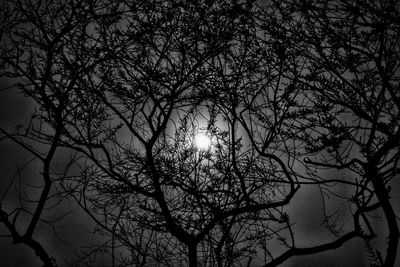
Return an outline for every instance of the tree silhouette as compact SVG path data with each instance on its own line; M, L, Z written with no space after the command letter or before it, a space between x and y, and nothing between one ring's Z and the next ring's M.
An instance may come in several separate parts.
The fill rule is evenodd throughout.
M378 208L383 210L390 234L384 266L394 266L398 243L398 226L387 186L398 173L399 143L398 44L397 5L362 3L357 7L341 1L304 1L299 4L283 1L261 5L247 1L153 1L137 0L113 2L96 0L83 2L67 1L3 1L4 10L10 15L2 21L1 43L2 75L15 85L8 90L19 90L34 101L36 109L28 126L14 130L0 128L2 134L28 150L42 165L41 177L44 184L32 210L24 207L24 199L14 211L0 209L1 221L16 243L22 242L34 250L47 267L56 264L33 235L44 214L44 208L53 203L54 195L63 201L74 201L95 223L94 235L101 238L102 244L82 253L81 261L96 265L93 254L109 254L111 266L229 266L255 263L275 266L294 256L312 254L340 247L349 240L358 237L366 240L366 250L375 256L377 264L381 261L369 242L376 234L367 215ZM295 195L301 191L302 184L317 185L325 196L348 199L355 226L349 232L340 231L326 204L323 212L326 226L336 236L333 241L306 248L297 246L288 206ZM72 158L61 173L52 172L56 153L70 153ZM349 178L331 179L325 169L333 169L338 174L348 169L352 174ZM200 133L208 137L211 145L205 147L196 146L195 138ZM335 190L338 185L347 187L350 194L339 195ZM21 212L30 218L22 222Z
M330 180L322 174L328 170L335 170L338 174L350 177L341 179L335 179L331 182L347 183L351 193L346 195L340 194L349 203L354 219L355 231L362 234L368 243L376 234L378 229L374 229L371 216L375 210L381 209L387 225L388 243L384 260L380 258L379 266L394 266L396 257L399 237L398 219L390 199L391 182L399 176L399 147L400 143L399 120L399 64L400 60L399 47L399 4L395 1L380 2L368 1L356 1L352 3L345 1L302 1L296 4L286 1L276 4L275 20L280 27L276 37L282 36L284 44L289 39L299 44L297 59L300 63L292 69L292 75L303 89L304 94L302 111L294 128L302 133L295 137L303 141L310 156L305 159L305 163L315 167L315 181L325 185ZM336 231L334 223L327 220L328 226ZM331 188L322 188L330 195Z

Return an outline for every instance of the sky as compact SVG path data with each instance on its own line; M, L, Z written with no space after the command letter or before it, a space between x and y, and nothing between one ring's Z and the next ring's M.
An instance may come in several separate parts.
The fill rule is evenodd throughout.
M74 255L74 251L88 244L91 235L87 233L92 225L79 209L71 203L63 203L52 215L64 209L73 212L57 224L57 233L65 238L67 242L60 241L55 237L51 228L41 225L35 235L58 261L59 266L68 266ZM322 207L320 193L316 188L306 186L293 200L289 209L295 223L296 235L299 245L309 246L328 240L333 237L325 232L321 225L320 211ZM295 266L339 266L343 267L368 266L367 256L362 248L363 244L359 240L354 240L339 249L312 256L306 256L296 257L286 262L282 266L286 267ZM0 91L0 125L6 129L12 129L14 125L29 122L29 115L33 108L29 101L22 94L16 94L12 91ZM20 166L33 158L11 142L6 140L0 140L0 166L1 174L0 187L1 195ZM40 266L40 262L31 250L23 245L14 245L10 238L0 237L0 257L3 261L4 266ZM36 162L32 162L20 173L24 180L33 183L37 182L40 165ZM11 207L11 203L16 200L12 198L3 199L3 208ZM399 190L393 190L393 202L400 201ZM58 162L61 166L65 160L61 155ZM0 224L0 231L4 233L4 228ZM34 191L32 191L32 197L34 197Z
M46 218L53 218L68 211L68 216L57 222L55 231L50 227L43 224L39 225L35 236L58 262L59 266L69 266L76 257L75 253L80 251L97 240L93 239L89 232L94 225L73 202L63 202L58 208L46 213ZM4 210L10 210L19 203L16 192L18 183L14 183L9 187L11 181L21 179L25 184L40 185L40 162L32 161L32 157L21 148L10 141L0 138L0 201ZM317 188L310 186L304 186L291 202L288 208L294 223L295 234L298 246L310 246L326 242L334 238L321 226L322 222L321 212L322 208L321 195ZM360 240L353 240L337 250L326 252L311 256L294 257L280 266L287 267L316 266L333 267L337 266L346 267L369 266L368 256L365 252L364 245ZM18 124L27 124L34 109L32 103L23 95L12 90L0 90L0 126L12 132ZM31 250L24 245L14 245L10 237L0 237L0 257L2 266L41 266L41 263ZM375 224L382 232L377 236L381 237L371 243L384 250L386 243L386 235L384 221L378 219ZM400 215L400 177L397 178L392 186L392 203L396 203L395 208ZM336 202L332 205L345 217L350 215L347 211L346 202ZM57 155L56 165L61 167L68 161L68 155L61 153ZM33 188L29 192L29 197L36 198L39 191ZM7 87L7 81L3 79L0 83L0 88ZM0 224L0 235L6 232L3 224ZM344 230L351 225L346 220L343 226ZM9 188L11 192L3 199L4 192ZM25 225L23 220L20 224L21 231ZM399 255L396 261L400 267ZM62 237L64 240L57 239L56 235ZM383 216L378 211L376 217ZM23 170L17 171L23 166L25 166ZM104 266L110 265L104 261Z

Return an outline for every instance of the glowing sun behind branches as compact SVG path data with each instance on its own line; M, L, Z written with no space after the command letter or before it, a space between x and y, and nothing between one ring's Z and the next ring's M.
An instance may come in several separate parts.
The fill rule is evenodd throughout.
M201 133L198 133L195 137L195 143L196 147L200 150L206 150L210 147L211 143L211 142L210 138L206 135Z

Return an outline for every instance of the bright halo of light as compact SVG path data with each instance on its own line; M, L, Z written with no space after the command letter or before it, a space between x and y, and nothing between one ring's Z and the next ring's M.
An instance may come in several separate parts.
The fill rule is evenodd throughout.
M201 150L205 150L209 148L211 144L211 140L210 139L207 135L199 133L195 137L195 144L197 148Z

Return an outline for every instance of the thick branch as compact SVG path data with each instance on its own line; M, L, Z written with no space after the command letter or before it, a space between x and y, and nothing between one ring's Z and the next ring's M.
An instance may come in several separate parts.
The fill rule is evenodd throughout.
M332 242L317 246L313 247L305 248L292 248L287 251L264 266L265 267L273 267L278 265L282 263L288 259L294 256L297 256L314 254L338 248L348 241L356 237L360 237L359 232L355 231L353 231L344 235Z

